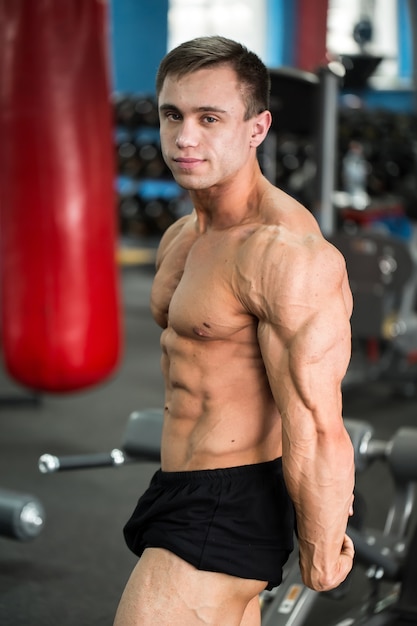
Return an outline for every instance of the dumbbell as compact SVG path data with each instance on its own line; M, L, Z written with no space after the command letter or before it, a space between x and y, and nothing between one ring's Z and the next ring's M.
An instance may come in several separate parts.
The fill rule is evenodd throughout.
M4 536L22 541L32 540L40 534L44 526L45 518L45 514L44 509L40 501L35 497L31 495L2 489L0 489L0 536Z

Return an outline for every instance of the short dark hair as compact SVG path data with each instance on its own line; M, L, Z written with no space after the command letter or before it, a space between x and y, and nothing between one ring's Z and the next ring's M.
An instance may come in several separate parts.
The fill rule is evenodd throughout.
M158 98L167 75L183 76L201 69L218 65L228 65L234 69L243 87L243 95L246 107L245 120L249 119L269 108L270 82L270 75L265 65L258 56L236 41L220 36L208 36L194 39L181 44L169 52L161 61L156 77L156 91Z

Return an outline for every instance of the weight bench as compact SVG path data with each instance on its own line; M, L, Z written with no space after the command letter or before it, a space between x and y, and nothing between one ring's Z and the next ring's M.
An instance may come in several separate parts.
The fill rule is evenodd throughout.
M50 454L43 454L39 460L38 465L40 473L51 473L63 470L118 466L131 462L145 461L160 462L160 448L163 420L163 410L151 408L144 410L132 412L129 417L120 448L116 448L107 453L97 453L78 455L71 455L58 457Z

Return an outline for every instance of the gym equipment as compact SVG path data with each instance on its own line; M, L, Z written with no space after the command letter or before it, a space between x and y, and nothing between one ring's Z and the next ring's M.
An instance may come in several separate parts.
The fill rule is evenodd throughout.
M415 594L417 547L417 528L415 522L415 484L417 480L417 428L399 428L390 440L375 439L372 427L366 423L346 419L345 424L352 439L355 451L356 471L364 471L375 461L383 462L388 468L393 481L393 495L383 529L365 528L359 530L349 526L348 531L355 544L355 568L360 564L365 566L370 588L368 595L361 604L355 604L348 612L325 626L396 626L417 623L417 602ZM314 602L327 594L319 594L304 586L301 580L295 551L292 556L282 585L271 592L265 592L262 626L304 626ZM344 582L339 589L341 594L349 592L349 586L344 590ZM337 597L334 592L328 592L329 597Z
M386 110L376 110L350 107L347 105L340 108L338 114L338 174L337 189L343 189L343 159L347 153L352 140L359 142L363 147L364 157L368 165L367 187L366 191L376 204L385 202L402 204L406 215L415 216L415 199L417 160L413 145L413 137L415 137L417 122L415 115L404 113L397 113Z
M135 411L130 414L122 442L121 448L115 448L109 453L103 453L79 455L66 455L60 457L47 453L40 457L38 466L41 473L51 473L63 470L82 469L89 467L103 467L120 466L127 463L140 460L158 462L160 461L160 445L163 416L162 411L158 409L149 409L144 411Z
M149 96L124 95L115 101L115 115L116 127L115 138L116 160L118 173L117 182L117 202L119 217L119 230L123 236L131 239L133 244L137 239L160 237L167 228L183 214L184 199L185 193L174 180L170 171L163 159L160 146L158 110L156 99Z
M39 499L33 496L0 488L0 536L16 539L22 541L26 541L34 539L42 532L45 522L45 513L44 508Z
M6 395L0 395L0 410L4 407L16 407L26 405L32 406L36 407L40 405L41 401L41 397L37 394L17 395L8 394Z
M120 312L116 257L116 213L114 203L114 177L112 119L107 63L107 47L106 4L100 0L79 1L69 0L28 0L22 3L6 0L0 7L0 72L3 84L0 113L1 158L0 181L2 200L0 211L0 254L1 328L5 367L12 378L34 391L68 392L96 384L111 374L118 363L120 350Z
M353 606L349 613L326 626L393 626L397 624L417 624L417 601L415 595L415 583L417 571L417 529L414 522L415 484L417 480L417 428L401 428L387 441L375 438L372 426L364 421L345 419L345 425L351 438L355 453L356 472L365 472L374 461L384 462L390 471L394 486L392 499L383 530L368 528L359 529L349 526L348 532L354 541L356 553L355 567L362 563L368 568L367 575L370 585L370 593L362 604ZM42 455L39 460L39 469L43 473L90 467L119 467L126 463L145 461L159 462L163 412L157 408L143 411L135 411L130 415L120 447L107 454L56 457L50 454ZM284 569L283 582L277 589L261 594L262 616L262 626L304 626L316 601L326 595L307 588L302 582L298 564L298 553L296 547ZM349 593L349 579L337 589L327 594L333 598Z
M414 393L417 380L417 313L416 309L417 283L417 267L407 244L399 238L364 230L355 235L340 233L334 235L328 239L345 257L350 284L354 300L354 308L351 322L352 326L353 353L351 363L343 383L344 390L378 380L384 380L398 391L410 395Z

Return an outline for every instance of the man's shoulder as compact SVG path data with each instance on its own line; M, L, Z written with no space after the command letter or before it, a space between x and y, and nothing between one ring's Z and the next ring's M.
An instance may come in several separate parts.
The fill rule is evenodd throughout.
M329 297L340 287L345 271L345 264L342 255L323 236L318 228L291 228L286 224L263 224L257 228L241 247L236 270L241 298L253 312L288 303L299 302L303 300Z
M291 220L282 219L270 220L257 224L243 241L240 252L240 259L244 260L254 268L254 262L264 265L273 264L289 258L302 262L310 257L326 251L327 243L315 221L307 219L295 220L291 217Z
M176 247L181 237L187 237L187 233L190 233L195 220L191 213L181 217L168 227L163 234L158 247L157 256L157 267L158 267L169 251L174 245Z

